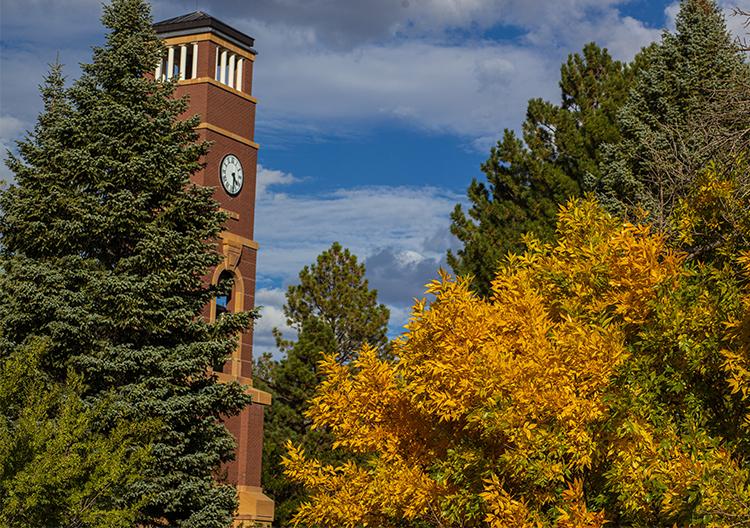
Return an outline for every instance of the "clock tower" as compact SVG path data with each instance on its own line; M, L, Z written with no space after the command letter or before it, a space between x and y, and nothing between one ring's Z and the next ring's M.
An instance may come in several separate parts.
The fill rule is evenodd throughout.
M232 294L217 298L206 310L205 316L213 320L222 313L249 310L254 307L257 245L253 238L258 144L254 142L254 132L256 100L252 95L252 74L256 54L253 38L202 12L195 12L153 24L154 28L167 48L167 54L153 73L157 79L177 81L176 96L189 96L190 105L184 117L199 114L200 120L197 130L201 139L214 143L203 161L206 166L193 176L194 183L215 188L214 196L229 218L218 243L225 260L206 277L213 283L230 277L234 279ZM227 479L238 487L239 507L235 520L235 527L267 525L273 520L274 503L263 494L260 482L263 434L263 408L271 403L271 395L252 387L252 328L241 336L237 349L217 377L223 381L235 380L248 387L253 403L238 416L227 419L226 425L235 437L237 444L236 460L226 467Z

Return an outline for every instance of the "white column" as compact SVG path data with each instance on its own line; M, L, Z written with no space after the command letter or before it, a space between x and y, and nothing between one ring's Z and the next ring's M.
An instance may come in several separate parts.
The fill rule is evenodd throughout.
M187 64L187 46L183 43L180 47L180 55L179 78L181 80L185 80L186 76L185 75Z
M236 62L236 58L235 54L231 54L229 58L229 62L228 75L227 83L230 88L234 88L235 77L236 75L235 66Z
M217 45L216 49L215 66L215 80L219 80L220 76L219 65L219 48Z
M174 46L169 46L168 51L167 67L166 78L167 80L171 79L173 75L174 63Z
M220 61L220 76L219 81L223 84L227 84L227 74L226 70L227 64L227 49L222 49L220 56L221 56Z
M157 81L161 81L162 79L162 70L163 60L164 59L160 58L155 71L155 80Z
M243 71L244 59L240 57L237 62L237 67L236 86L235 86L237 90L242 91L243 89Z
M197 77L198 55L198 45L199 44L195 43L191 46L193 47L192 64L192 72L191 78L194 78L193 79Z

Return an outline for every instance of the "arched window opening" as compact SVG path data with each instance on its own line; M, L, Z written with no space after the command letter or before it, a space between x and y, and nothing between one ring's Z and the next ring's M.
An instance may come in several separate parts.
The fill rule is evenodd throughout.
M219 318L223 314L232 311L232 302L234 290L234 274L227 270L223 270L219 276L218 283L219 288L224 292L216 297L216 318Z

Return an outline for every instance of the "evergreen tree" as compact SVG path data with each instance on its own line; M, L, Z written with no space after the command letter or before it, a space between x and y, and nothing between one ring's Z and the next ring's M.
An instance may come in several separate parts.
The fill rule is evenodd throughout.
M357 258L335 241L330 248L319 255L315 264L304 267L299 274L300 284L289 286L284 311L288 324L301 333L309 321L321 321L332 333L338 362L345 363L351 360L365 343L381 349L387 344L387 326L389 311L385 306L377 303L377 291L369 289L368 282L365 278L365 265L357 263ZM291 344L281 339L282 348Z
M276 363L267 355L259 361L256 370L256 385L273 393L273 404L266 416L264 445L263 476L264 488L276 501L275 526L287 526L291 518L307 495L302 487L284 477L281 462L286 442L291 440L331 462L342 462L342 455L332 448L332 438L327 430L310 430L310 421L305 415L309 399L322 379L317 366L325 354L333 354L341 364L356 358L362 346L368 344L379 349L382 356L386 354L388 310L383 304L377 304L377 292L369 288L365 275L365 267L357 262L357 258L339 244L335 242L330 248L319 255L315 264L303 268L299 275L300 284L288 287L284 310L288 324L297 330L296 341L284 340L277 330L277 344L285 356Z
M622 141L612 146L606 156L603 169L599 175L592 173L587 183L611 212L624 213L638 207L648 212L651 221L661 228L669 228L671 213L709 161L730 165L738 152L727 143L739 133L748 131L747 112L742 123L736 119L716 120L719 115L728 116L731 112L718 112L727 93L744 92L746 101L750 69L728 31L721 11L712 0L683 0L676 21L676 33L664 33L661 44L655 48L649 65L640 72L633 90L619 115Z
M104 46L95 48L92 63L84 65L82 76L67 90L58 67L54 67L42 90L45 107L33 132L19 144L19 157L11 156L8 162L17 182L0 196L3 271L0 287L0 351L12 350L37 337L47 338L50 348L39 367L54 379L63 381L71 368L88 387L82 397L93 406L106 399L109 419L99 421L104 431L118 420L155 420L161 424L151 447L152 459L143 472L144 479L128 487L126 500L146 499L136 523L141 526L228 527L237 504L234 487L215 480L221 464L233 457L234 441L220 420L241 410L249 401L239 384L219 384L210 369L220 367L234 348L237 334L249 324L250 314L228 314L215 323L205 322L200 313L216 292L202 278L220 259L213 242L226 220L209 190L189 183L209 145L196 142L197 117L180 121L188 102L173 98L174 84L157 82L146 76L165 50L153 30L150 10L144 0L115 0L104 8L103 23L110 30Z
M448 261L457 274L474 276L473 287L479 294L488 295L500 260L509 252L523 248L522 236L530 231L543 240L553 237L558 206L571 197L580 195L586 174L598 175L604 144L618 142L617 112L624 102L636 71L647 61L647 54L640 54L630 66L613 60L607 51L591 43L584 47L582 54L572 54L561 68L562 103L558 105L539 99L529 100L526 119L522 126L523 141L507 128L502 140L491 151L490 158L481 166L488 182L472 181L467 193L472 205L467 214L458 205L453 212L451 230L464 245L456 254L448 253Z

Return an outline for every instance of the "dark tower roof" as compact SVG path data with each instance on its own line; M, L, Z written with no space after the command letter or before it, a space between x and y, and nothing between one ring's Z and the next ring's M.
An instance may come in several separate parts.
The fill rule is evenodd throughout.
M195 12L158 22L153 25L156 32L160 37L165 38L207 32L216 34L244 49L252 53L257 53L253 48L255 39L233 28L221 21L201 11Z

